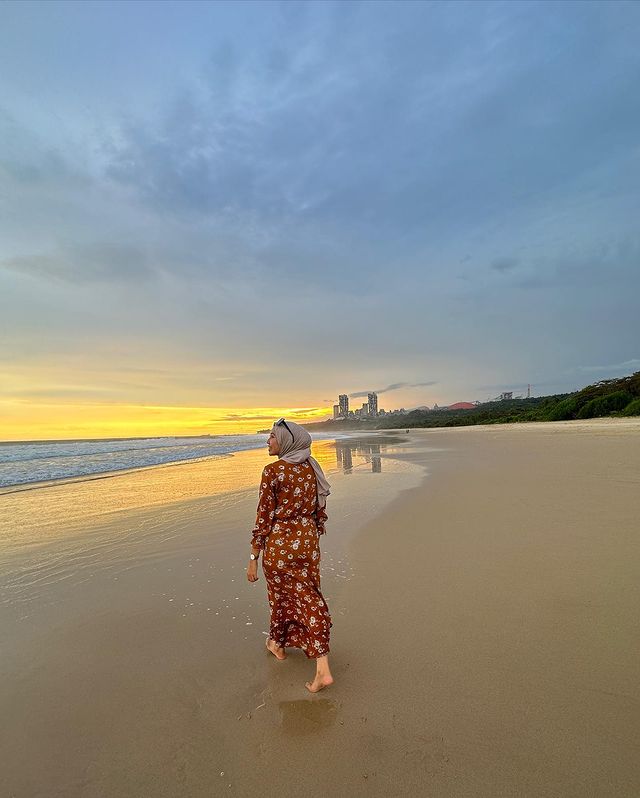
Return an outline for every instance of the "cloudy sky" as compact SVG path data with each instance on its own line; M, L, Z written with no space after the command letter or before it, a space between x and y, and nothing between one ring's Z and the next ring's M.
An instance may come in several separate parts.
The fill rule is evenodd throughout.
M323 415L340 394L381 390L380 405L388 408L489 398L506 389L548 395L640 369L640 3L201 2L48 3L0 4L0 439L253 430L275 414Z

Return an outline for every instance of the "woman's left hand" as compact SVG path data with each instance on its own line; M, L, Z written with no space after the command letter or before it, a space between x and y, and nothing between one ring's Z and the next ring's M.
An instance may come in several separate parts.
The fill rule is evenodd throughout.
M257 572L257 560L252 560L254 561L250 561L247 567L247 578L249 582L256 582L259 578Z

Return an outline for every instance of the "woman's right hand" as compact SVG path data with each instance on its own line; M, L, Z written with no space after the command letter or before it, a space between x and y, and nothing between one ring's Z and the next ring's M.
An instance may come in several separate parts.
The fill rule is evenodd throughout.
M256 582L259 578L257 572L257 562L258 561L254 560L249 562L247 569L247 578L249 582Z

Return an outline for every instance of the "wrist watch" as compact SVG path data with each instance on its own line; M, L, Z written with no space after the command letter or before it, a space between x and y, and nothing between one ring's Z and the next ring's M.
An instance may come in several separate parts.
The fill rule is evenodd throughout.
M259 555L260 554L256 555L252 553L250 555L250 560L252 561L256 561L259 559Z

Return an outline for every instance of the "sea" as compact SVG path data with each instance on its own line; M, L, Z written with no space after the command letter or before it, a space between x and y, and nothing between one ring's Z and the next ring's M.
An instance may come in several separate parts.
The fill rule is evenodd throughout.
M265 447L267 434L239 434L195 437L166 437L64 441L16 442L0 442L0 488L52 481L72 479L133 469L202 459L227 457L236 452Z

